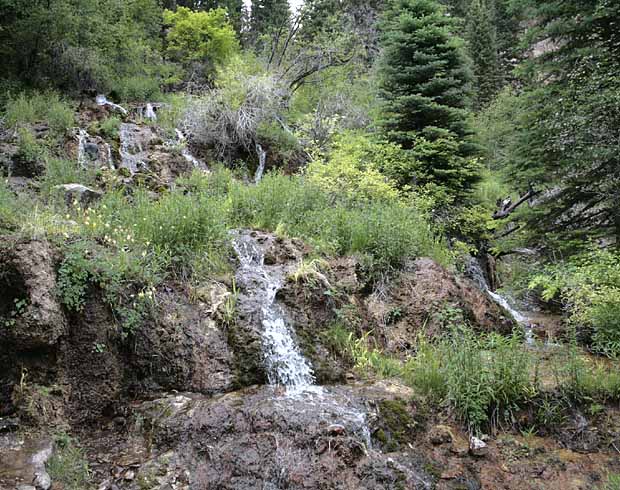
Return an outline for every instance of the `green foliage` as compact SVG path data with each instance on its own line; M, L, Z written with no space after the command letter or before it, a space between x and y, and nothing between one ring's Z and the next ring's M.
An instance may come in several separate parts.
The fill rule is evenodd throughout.
M394 183L381 172L381 168L387 168L395 174L399 173L396 167L403 161L397 156L404 156L402 151L394 144L375 142L362 133L346 132L337 137L327 160L315 160L310 163L306 171L308 180L329 194L343 196L348 200L362 203L372 201L393 201L398 199L399 192Z
M11 128L17 128L29 124L33 124L39 122L46 122L52 130L58 134L63 133L69 128L75 125L74 109L71 104L62 99L56 92L47 92L41 93L35 92L31 94L21 93L15 97L10 97L6 104L5 115L7 126Z
M77 3L72 0L57 0L53 2L32 2L27 5L10 1L3 12L0 31L0 42L6 62L2 67L2 76L16 79L27 85L44 88L54 87L75 94L90 90L127 97L136 95L136 88L140 85L140 92L144 94L144 87L152 82L158 86L171 76L173 68L163 62L159 52L161 45L159 37L161 31L162 11L156 0L130 0L119 3L115 0L84 0Z
M620 490L620 474L616 474L610 473L607 477L606 481L601 488L601 490Z
M74 440L66 434L62 433L55 436L55 443L56 449L46 464L46 468L50 475L53 481L60 483L66 490L82 490L89 487L90 483L90 472L88 462L84 451L75 444Z
M620 400L620 370L617 366L594 362L590 359L584 357L574 342L572 342L564 348L554 368L555 374L560 392L572 401L583 402L596 402L605 403Z
M536 392L536 386L531 376L532 359L530 355L522 346L521 336L515 334L508 338L495 335L477 337L466 329L458 329L449 337L433 346L420 337L416 355L408 360L405 369L405 379L413 386L428 396L447 402L459 417L469 425L472 430L479 430L484 423L510 420L511 415L518 406L527 402Z
M42 166L43 161L47 154L47 148L40 142L36 138L32 130L26 127L20 127L17 132L18 140L18 151L17 156L20 166L30 168L34 175L36 172L34 168Z
M17 197L15 195L9 187L6 179L0 176L0 230L5 230L9 228L12 228L20 217L20 209Z
M119 117L115 116L110 116L99 122L97 126L97 130L99 134L103 137L107 139L114 140L118 139L119 135L120 125L122 121Z
M620 311L620 255L614 251L596 249L573 257L569 260L548 267L541 273L533 277L530 283L530 289L540 289L543 299L549 300L558 297L563 301L570 314L570 322L580 330L591 330L591 345L595 351L608 356L620 356L620 326L618 322Z
M380 95L384 101L382 124L388 138L408 150L414 151L415 159L422 164L416 176L420 184L431 183L445 187L450 194L458 194L468 190L477 179L477 168L469 159L476 149L472 142L468 109L471 75L463 51L462 40L455 35L455 24L435 0L397 0L387 12L382 25L384 54L380 68Z
M174 11L164 10L164 23L169 26L166 38L167 43L166 52L170 58L187 66L194 62L204 63L214 68L226 62L239 48L235 33L227 18L226 10L220 8L206 12L202 11L194 12L185 7L179 7Z
M67 250L63 261L58 271L57 284L59 295L63 304L72 311L78 312L82 310L86 298L86 294L92 277L92 266L86 256L87 252L87 242L80 241L70 246Z
M55 197L60 200L65 197L62 190L59 191L53 188L59 185L74 183L85 185L93 185L95 178L93 169L85 169L77 162L73 160L54 158L48 158L46 162L44 174L40 180L40 190L42 195L46 197Z

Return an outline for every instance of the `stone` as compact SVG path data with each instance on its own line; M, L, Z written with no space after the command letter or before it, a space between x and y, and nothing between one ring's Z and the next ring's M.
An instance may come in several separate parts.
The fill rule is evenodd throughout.
M35 474L35 478L34 483L38 490L49 490L52 483L50 475L46 472L43 465Z
M443 425L436 425L429 431L429 435L428 437L430 442L435 445L440 445L446 443L452 442L453 438L453 435L450 427Z
M484 441L477 437L471 435L469 443L469 451L473 456L480 457L485 457L488 453L488 445Z
M56 186L54 188L64 193L65 201L69 205L77 201L81 206L86 207L92 204L103 196L102 192L80 184L74 183L64 184Z

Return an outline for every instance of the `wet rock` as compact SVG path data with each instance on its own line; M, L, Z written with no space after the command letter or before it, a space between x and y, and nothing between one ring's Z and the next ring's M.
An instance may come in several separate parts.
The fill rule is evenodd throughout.
M0 485L1 489L25 488L29 487L38 490L48 490L51 486L51 479L45 468L46 463L53 453L53 445L50 439L33 437L23 439L11 433L8 440L4 439L0 444Z
M166 389L204 393L219 393L230 390L235 383L233 354L229 345L229 334L217 319L228 292L224 286L217 285L212 288L205 287L200 293L192 293L195 297L195 302L190 302L187 297L174 291L158 293L159 310L153 321L145 323L137 333L134 353L130 362L137 377L154 382Z
M19 427L19 418L3 417L5 418L0 418L0 433L5 432L11 432L16 431Z
M452 442L453 438L453 435L450 427L443 425L435 425L430 431L428 437L430 442L435 445L440 445L446 443Z
M223 490L247 490L259 488L324 489L430 489L431 477L424 471L425 459L395 452L387 456L377 451L369 451L363 413L366 396L392 396L381 388L369 387L369 391L335 387L319 392L308 392L298 397L279 396L271 387L249 389L209 399L195 396L173 415L168 415L171 400L164 399L144 404L144 417L152 424L156 452L169 454L156 470L150 469L147 474L165 475L166 482L187 479L189 488L219 488ZM190 469L185 476L178 468Z
M68 184L64 184L53 187L64 194L64 199L68 206L75 202L79 203L83 207L88 207L103 196L102 192L96 190L80 184L72 183Z

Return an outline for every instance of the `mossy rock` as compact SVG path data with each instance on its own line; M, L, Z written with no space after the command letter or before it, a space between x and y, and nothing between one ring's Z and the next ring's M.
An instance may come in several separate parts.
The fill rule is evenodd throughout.
M400 450L405 445L414 442L415 435L420 425L411 414L407 401L400 399L394 399L390 400L382 400L378 402L378 411L379 419L373 436L386 452L392 452Z

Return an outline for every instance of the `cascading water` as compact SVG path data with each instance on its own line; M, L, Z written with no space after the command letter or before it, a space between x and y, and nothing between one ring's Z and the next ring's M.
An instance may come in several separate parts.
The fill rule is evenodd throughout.
M177 143L182 145L181 153L185 160L192 164L196 168L201 168L206 169L206 166L198 159L192 155L187 146L187 139L183 133L183 132L178 129L174 129L177 137Z
M111 148L109 144L100 138L92 138L87 131L82 128L78 128L77 133L78 145L77 158L78 162L82 168L86 168L95 164L102 164L107 165L110 169L114 168ZM103 156L101 149L103 149Z
M360 438L367 449L371 449L370 429L367 424L365 412L356 407L353 401L337 391L324 389L316 384L312 366L302 354L294 338L294 331L283 309L276 301L276 295L282 286L289 266L265 265L265 250L253 232L235 232L233 240L233 245L240 264L236 274L236 282L243 291L243 297L238 299L259 312L257 323L260 323L263 358L269 384L273 386L284 386L286 396L274 399L274 402L283 413L289 410L307 410L333 426L337 431L340 426L345 427Z
M108 106L114 110L116 110L123 114L123 115L127 115L129 113L126 109L119 105L108 101L105 95L97 95L96 100L97 105L102 106Z
M87 132L83 129L81 127L78 131L78 153L77 157L79 165L83 168L86 168L88 164L88 159L85 146L89 136Z
M291 330L281 308L275 301L277 291L281 288L283 280L282 274L275 271L268 271L264 265L264 252L254 239L248 234L238 236L234 241L233 245L240 262L240 266L237 276L237 282L251 284L251 288L248 292L254 302L261 305L262 339L264 359L269 383L273 385L281 385L292 391L307 388L315 384L315 380L311 366L302 355L293 338Z
M527 344L534 344L534 338L530 319L521 312L517 310L509 303L507 299L491 290L479 264L475 258L471 257L467 273L470 278L477 284L479 288L488 294L493 300L507 311L514 319L514 320L524 328L525 340Z
M144 112L144 118L154 121L158 120L157 119L157 116L154 109L153 105L151 103L147 103Z
M255 174L254 181L255 183L259 183L263 175L265 167L267 154L260 144L256 143L256 150L259 157L259 164Z

